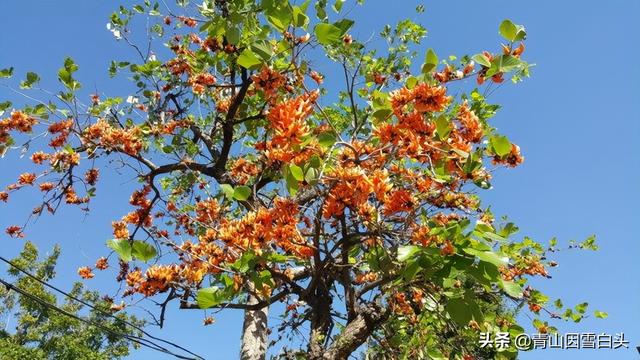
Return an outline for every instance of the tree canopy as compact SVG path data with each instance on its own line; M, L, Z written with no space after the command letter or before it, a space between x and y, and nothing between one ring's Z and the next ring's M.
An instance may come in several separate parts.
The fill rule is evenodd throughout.
M91 199L100 194L100 174L114 164L139 180L139 187L130 197L131 211L113 221L113 237L106 242L105 257L77 272L88 280L99 270L116 267L118 280L127 286L122 298L155 297L165 306L176 303L183 309L245 310L242 359L264 359L268 347L278 345L273 356L285 358L344 359L361 350L382 358L515 358L517 349L480 349L477 340L479 331L517 333L525 331L515 314L524 306L535 316L534 326L541 332L555 331L542 315L579 321L586 312L585 303L567 310L527 283L532 276L549 277L549 268L556 265L547 256L558 249L554 241L547 246L526 237L516 237L518 227L480 203L480 193L489 188L496 169L517 167L525 160L519 147L490 124L500 107L487 99L494 90L509 91L529 74L530 64L524 59L526 28L507 19L498 26L501 39L491 39L474 54L444 57L436 51L417 52L427 30L409 19L381 29L377 42L352 36L358 5L345 12L344 2L251 0L177 1L173 4L147 2L113 12L108 27L118 41L128 44L139 58L135 61L113 60L109 74L132 81L136 91L122 95L85 93L75 73L80 66L68 57L57 75L62 89L54 95L18 110L8 101L0 106L9 116L0 121L0 152L21 147L40 169L24 173L0 192L0 200L10 203L13 192L34 188L43 194L42 204L33 210L33 215L54 214L61 204L90 209ZM38 90L39 75L30 72L18 85L23 91ZM267 314L276 302L283 304L279 326L269 325ZM26 231L22 226L10 226L5 232L19 239ZM593 237L576 247L595 248ZM5 78L14 75L10 67L0 72Z
M3 319L0 335L0 359L61 359L76 360L119 359L128 355L132 346L138 346L125 337L138 335L138 330L131 328L127 323L141 326L143 322L122 312L115 315L111 315L118 307L112 300L103 298L98 292L86 290L81 282L75 282L69 295L89 304L95 308L90 308L68 297L61 303L53 292L46 288L43 283L52 280L55 276L55 267L61 250L56 246L46 258L40 260L37 248L30 242L26 242L23 250L17 258L9 261L16 266L10 266L8 272L12 281L10 287L0 286L0 315Z

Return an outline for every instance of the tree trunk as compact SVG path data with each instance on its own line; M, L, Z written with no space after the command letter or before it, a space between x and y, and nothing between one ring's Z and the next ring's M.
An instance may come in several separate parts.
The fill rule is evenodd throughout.
M245 310L244 320L242 332L240 358L242 360L264 360L266 356L268 337L268 328L267 319L269 308L270 307L266 306L258 310ZM252 295L250 295L247 304L256 304L259 300Z
M348 323L342 333L338 336L330 347L323 353L323 359L330 360L346 360L357 348L361 346L376 329L388 318L389 314L388 310L379 307L372 304L360 309L357 314L354 320Z

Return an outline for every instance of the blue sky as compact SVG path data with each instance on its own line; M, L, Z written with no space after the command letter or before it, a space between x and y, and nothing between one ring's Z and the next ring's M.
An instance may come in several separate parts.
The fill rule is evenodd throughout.
M556 255L560 265L552 271L553 279L535 283L554 299L560 296L567 305L588 301L592 308L610 313L607 320L589 318L579 324L554 322L561 332L624 332L632 345L630 350L536 351L522 354L522 359L631 359L639 356L633 347L640 344L640 284L638 266L640 247L637 236L640 171L638 152L640 136L640 48L636 45L640 31L640 2L628 0L596 1L424 1L426 12L418 15L413 9L421 2L368 0L366 5L350 15L360 23L353 33L356 37L367 38L383 26L408 16L426 26L429 32L423 48L433 47L440 55L474 53L487 49L495 49L500 39L496 28L505 17L526 26L528 34L526 59L537 64L531 78L513 88L498 90L489 100L505 106L493 123L523 149L525 163L517 169L500 171L494 178L492 190L481 193L486 204L491 204L495 214L507 214L521 229L520 233L544 242L556 235L561 244L596 234L600 248L598 252L568 251ZM79 77L87 90L126 97L126 83L109 80L106 70L111 59L133 58L134 54L122 43L118 43L106 29L107 17L120 2L75 0L0 1L4 31L0 32L0 68L14 65L20 77L27 71L36 71L43 77L42 88L57 88L55 75L65 56L72 56L80 66ZM76 267L91 263L105 252L104 242L110 235L110 220L127 212L128 189L135 186L131 178L114 177L112 181L103 183L88 218L75 209L66 208L55 218L45 216L30 228L29 236L43 251L56 243L62 244L63 252L55 283L64 286L70 279L77 280ZM237 357L242 313L216 314L217 325L201 327L202 316L196 312L171 310L168 315L166 329L151 332L171 339L211 359L232 359ZM8 206L0 204L0 228L23 221L37 200L33 193L23 192ZM24 164L14 152L0 162L0 185L4 186L22 172ZM14 256L23 243L0 234L2 245L0 255ZM109 275L98 276L87 284L96 289L108 289L114 283ZM158 359L155 353L144 350L132 353L131 359ZM4 88L0 88L0 99L20 100Z

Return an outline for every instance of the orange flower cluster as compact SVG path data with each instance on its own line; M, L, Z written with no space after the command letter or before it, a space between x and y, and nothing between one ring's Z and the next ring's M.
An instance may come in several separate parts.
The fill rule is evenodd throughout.
M492 162L494 165L499 164L503 164L509 167L516 167L524 161L524 157L521 154L519 146L511 143L511 149L510 153L503 157L495 156Z
M61 151L57 152L50 156L50 163L52 167L68 168L71 166L77 166L80 162L80 153L70 153L66 151Z
M41 151L40 151L33 153L31 157L32 162L39 165L43 163L50 158L50 154L45 153Z
M451 97L446 95L446 88L442 86L433 86L426 83L420 83L412 89L402 88L392 93L390 99L393 112L400 119L404 119L407 115L404 109L406 105L412 104L415 111L423 113L430 112L439 112L445 109L447 105L451 102Z
M91 186L95 185L99 177L99 170L95 168L91 168L93 169L90 169L86 172L84 177L87 184L91 185Z
M279 72L263 65L260 72L252 76L252 78L255 89L261 90L265 93L265 97L269 100L275 99L275 96L280 89L285 85L286 81L283 75Z
M0 191L0 201L7 203L9 199L9 194L5 191Z
M195 208L197 221L203 224L211 224L219 218L220 212L220 207L216 199L211 199L209 200L201 201L197 202Z
M24 173L18 176L18 184L22 186L27 185L34 185L35 179L36 181L36 174L30 173Z
M500 270L502 277L506 280L512 280L518 277L525 275L529 275L533 276L538 275L542 276L547 277L549 276L547 271L543 264L539 260L538 258L526 258L523 264L514 265L507 267L501 267Z
M331 189L325 201L323 209L323 215L326 219L333 217L339 217L343 215L346 207L356 211L361 214L365 214L369 212L371 206L368 202L368 198L374 189L371 181L366 175L365 171L359 167L351 168L338 168L327 174L327 178L336 184Z
M190 77L188 81L191 87L194 94L202 94L206 90L208 86L214 85L216 82L216 78L212 74L208 73L201 73Z
M24 238L24 235L22 227L13 225L15 226L9 226L5 231L10 237L15 238Z
M362 284L372 282L377 280L378 278L378 274L374 272L370 272L366 273L360 273L356 275L355 279L355 283L358 284Z
M269 243L274 243L285 251L303 258L308 258L314 254L314 249L306 243L297 227L298 221L298 211L296 203L290 199L277 198L274 202L273 208L269 209L263 208L249 213L239 220L232 220L222 224L219 230L219 238L228 246L238 249L253 249L258 252L262 251Z
M184 16L178 16L177 18L185 25L189 27L193 27L197 26L197 20L193 18Z
M383 213L387 216L401 212L409 212L413 210L416 205L416 201L411 192L407 190L403 189L393 191L385 200L384 203L384 208Z
M2 120L0 120L0 145L5 144L9 141L10 137L8 132L16 130L22 133L28 133L32 132L33 126L39 122L35 118L31 117L20 111L13 111L10 115L10 117Z
M121 222L117 223L122 235L126 233L128 238L128 233L123 230L126 229L126 224L136 225L136 226L140 225L146 227L150 227L152 223L151 209L151 201L147 198L152 189L148 185L139 190L134 191L130 198L129 203L138 208L134 211L129 213L123 217ZM121 224L125 224L123 229Z
M89 197L79 197L76 192L74 188L70 186L69 186L65 188L64 192L65 198L65 202L68 204L80 205L81 204L88 203L89 201Z
M141 139L142 131L139 127L134 127L122 129L118 129L114 128L101 118L96 123L89 126L84 133L84 139L88 142L92 142L96 145L110 150L119 150L131 155L136 155L143 149L143 143Z
M63 146L66 142L73 124L73 119L68 119L55 123L51 124L48 129L49 133L54 134L58 134L58 136L54 138L50 141L49 146L54 147L54 148Z
M295 150L296 147L303 143L304 139L309 133L309 128L306 123L306 118L312 113L313 105L317 98L319 93L316 91L279 103L271 108L267 116L269 123L269 127L273 132L273 137L263 145L265 151L265 155L270 162L280 161L287 163L291 162L292 160L303 161L312 155L311 146L304 149ZM257 149L262 149L262 146L257 146Z
M123 221L119 221L115 222L115 220L112 224L113 230L113 234L116 239L127 239L129 236L129 230L128 232L127 224Z
M480 122L477 116L470 110L466 101L460 106L458 111L457 118L460 123L462 127L460 133L464 140L468 142L477 143L481 141L483 134L482 124Z
M95 268L101 270L106 270L109 266L107 258L103 257L101 257L96 261Z
M88 267L80 267L77 272L80 277L84 279L91 279L95 276L91 269Z
M39 185L40 190L43 192L47 192L53 189L55 186L53 183L49 182L44 182Z
M250 162L243 158L237 158L231 166L230 173L232 177L237 183L245 185L249 179L254 176L258 175L259 171L258 167L254 163Z

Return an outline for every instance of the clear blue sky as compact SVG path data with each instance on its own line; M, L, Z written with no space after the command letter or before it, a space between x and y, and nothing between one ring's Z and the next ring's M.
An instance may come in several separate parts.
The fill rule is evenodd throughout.
M522 147L526 160L520 168L496 173L493 189L482 194L496 214L508 214L520 227L521 233L543 242L556 235L562 244L596 234L600 245L599 252L566 252L556 256L561 265L552 271L553 279L535 283L554 299L560 296L567 305L588 300L592 307L610 313L607 320L587 319L579 324L555 322L561 332L624 332L632 345L630 350L537 351L523 354L522 359L633 359L638 357L635 346L640 345L640 285L638 264L640 245L637 236L640 171L638 152L640 136L640 49L637 37L640 33L640 2L629 0L593 1L423 1L427 11L419 16L414 10L419 2L370 0L352 15L359 23L353 35L367 37L387 23L409 16L426 26L430 32L423 48L433 47L440 55L474 53L486 49L495 49L499 41L497 26L504 17L527 26L528 35L526 58L536 64L532 78L512 89L498 91L490 100L503 104L504 108L494 120L494 124ZM54 0L0 1L4 29L0 34L0 69L12 65L21 77L27 70L41 73L44 88L56 88L55 74L65 56L72 56L80 66L79 76L88 90L126 97L121 81L109 81L106 70L110 59L134 56L123 43L117 43L105 27L108 15L120 3L116 1ZM63 252L55 283L64 286L70 279L77 280L77 266L91 263L105 252L104 242L110 235L110 220L127 212L128 189L133 186L131 179L112 178L111 185L103 182L89 217L74 209L65 208L57 218L43 217L29 232L29 238L44 250L56 243L62 244ZM171 339L211 359L237 359L241 321L241 313L218 314L216 326L201 327L202 317L195 312L171 310L168 314L166 329L151 331ZM0 205L0 228L23 221L38 198L25 191L8 206ZM0 186L4 186L25 168L15 153L0 161ZM15 256L23 242L0 235L2 256ZM94 289L111 289L114 279L104 274L87 283ZM132 354L131 359L159 359L155 353L144 350ZM0 88L0 100L17 98L4 88Z

